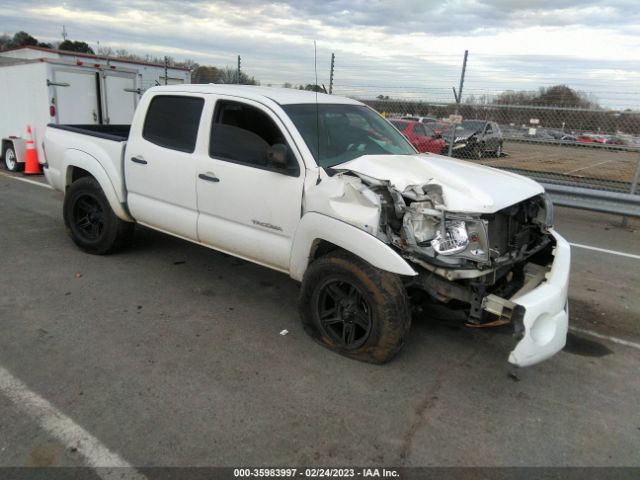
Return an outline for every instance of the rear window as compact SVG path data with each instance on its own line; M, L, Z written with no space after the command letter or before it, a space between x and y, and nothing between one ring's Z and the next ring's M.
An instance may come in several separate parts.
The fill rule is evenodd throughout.
M160 95L153 98L148 109L143 129L143 138L153 143L166 148L190 153L194 152L200 118L205 100L197 97Z

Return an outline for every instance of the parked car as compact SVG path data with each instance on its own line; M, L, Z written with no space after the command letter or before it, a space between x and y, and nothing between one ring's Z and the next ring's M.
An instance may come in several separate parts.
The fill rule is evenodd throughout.
M576 142L581 143L604 144L606 143L606 136L599 134L591 134L587 133L579 135L576 139Z
M453 152L455 156L464 158L479 159L489 154L499 157L502 156L503 148L503 136L499 126L496 122L483 120L464 120L464 121L452 127L454 130L452 135L451 130L443 133L443 137L448 140L454 136Z
M594 143L593 137L591 135L581 134L576 137L576 142L581 143Z
M148 89L141 98L130 126L107 125L55 125L46 127L44 172L49 185L64 194L62 209L64 221L76 246L91 254L115 252L131 241L135 223L283 272L301 284L299 306L303 327L319 344L351 358L376 363L388 362L402 347L410 331L412 302L439 302L464 314L464 322L479 326L512 325L516 341L508 362L523 367L547 359L565 347L568 326L569 244L553 228L552 205L543 188L533 180L515 174L436 155L422 155L378 113L354 99L303 91L249 86L211 85L169 85ZM238 322L237 329L247 328L248 323Z
M576 137L574 135L568 134L560 130L546 129L546 133L550 135L553 139L562 141L567 142L574 142L576 141Z
M438 122L438 119L434 117L424 116L402 116L401 119L403 120L416 121L418 122L427 124L434 123Z
M444 139L445 133L446 131L450 129L452 124L448 121L438 120L438 121L428 126L433 129L433 130L436 135L441 135Z
M615 136L610 136L606 138L604 143L608 145L614 145L623 146L628 144L625 140L619 137Z
M427 152L440 154L445 153L446 147L446 142L428 126L416 121L402 120L394 120L389 120L410 142L420 153L427 153Z
M538 128L532 133L528 131L524 134L523 138L532 140L553 141L558 139L548 131L544 129Z

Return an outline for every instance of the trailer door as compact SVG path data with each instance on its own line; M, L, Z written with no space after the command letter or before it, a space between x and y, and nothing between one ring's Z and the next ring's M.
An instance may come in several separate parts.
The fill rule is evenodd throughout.
M135 73L109 72L103 72L102 77L103 107L103 122L106 124L131 124L137 101L138 94L135 89Z
M100 110L96 72L92 70L86 70L61 68L53 70L55 85L55 92L57 120L61 124L100 124Z

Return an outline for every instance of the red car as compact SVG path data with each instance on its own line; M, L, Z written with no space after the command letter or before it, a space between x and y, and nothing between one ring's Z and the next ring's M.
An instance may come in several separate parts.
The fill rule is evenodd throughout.
M605 137L601 135L589 134L581 134L583 135L579 135L576 139L576 142L581 143L598 143L602 144L606 143L606 139Z
M398 119L389 120L410 142L420 153L424 153L428 152L432 153L441 154L446 146L446 142L427 125L417 121L404 120Z

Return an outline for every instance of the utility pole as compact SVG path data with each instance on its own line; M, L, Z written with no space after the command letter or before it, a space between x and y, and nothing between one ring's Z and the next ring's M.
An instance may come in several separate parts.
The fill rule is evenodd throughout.
M241 57L242 56L238 55L237 62L237 84L240 84L241 72Z
M65 25L63 24L62 34L63 41L66 41L68 37L68 36Z
M329 90L329 94L332 94L333 88L334 74L335 58L335 54L333 53L332 52L331 57L330 73Z
M455 110L456 117L459 113L459 108L461 100L464 82L465 77L468 54L468 50L465 50L463 62L462 70L460 78L459 88L457 93L455 87L452 87L456 103ZM455 124L452 125L450 140L449 143L448 156L452 156L452 154L455 138Z
M164 84L167 85L168 85L168 58L166 55L164 58Z

